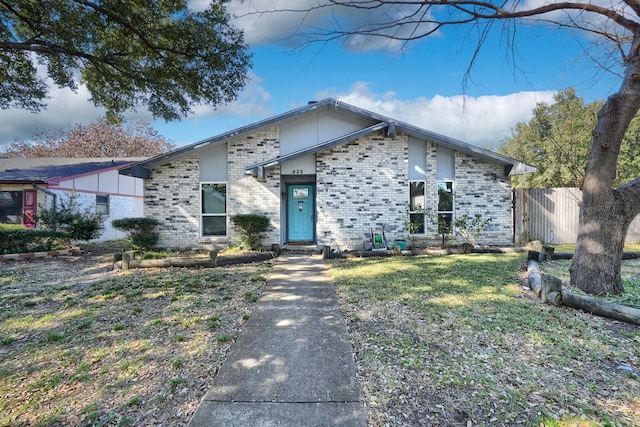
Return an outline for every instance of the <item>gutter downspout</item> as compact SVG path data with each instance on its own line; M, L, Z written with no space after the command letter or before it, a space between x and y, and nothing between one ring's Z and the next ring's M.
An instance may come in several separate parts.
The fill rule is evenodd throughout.
M36 184L32 184L32 187L37 190L42 192L52 197L53 201L52 206L54 211L58 210L57 209L57 194L47 189L39 187Z

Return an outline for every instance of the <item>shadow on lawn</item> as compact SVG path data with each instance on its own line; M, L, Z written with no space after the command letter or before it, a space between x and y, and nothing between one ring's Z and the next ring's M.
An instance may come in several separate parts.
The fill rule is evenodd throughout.
M127 274L120 273L98 282L86 283L82 281L60 283L52 273L49 284L43 280L44 273L14 271L10 284L0 290L0 397L0 425L182 425L201 398L208 382L222 362L231 343L246 320L265 280L269 268L267 264L225 269L183 269L145 270Z
M409 425L413 423L450 424L532 425L555 420L574 426L582 416L585 425L601 425L613 421L621 425L633 425L639 418L640 366L640 328L594 317L581 312L539 304L522 288L521 279L526 259L524 255L506 255L473 254L432 257L400 257L381 259L356 259L332 262L332 270L357 355L359 371L370 410L370 425ZM629 376L615 368L620 365L631 366L633 370Z

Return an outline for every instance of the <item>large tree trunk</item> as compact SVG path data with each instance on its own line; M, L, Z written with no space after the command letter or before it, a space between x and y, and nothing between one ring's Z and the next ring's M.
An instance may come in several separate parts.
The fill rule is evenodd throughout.
M640 108L640 36L636 34L631 47L623 81L619 90L606 101L598 115L598 120L593 136L591 152L585 175L577 244L570 271L571 275L571 284L591 294L613 293L618 294L624 291L621 279L621 261L625 238L629 225L640 210L640 180L638 179L617 189L612 188L620 146L631 121Z

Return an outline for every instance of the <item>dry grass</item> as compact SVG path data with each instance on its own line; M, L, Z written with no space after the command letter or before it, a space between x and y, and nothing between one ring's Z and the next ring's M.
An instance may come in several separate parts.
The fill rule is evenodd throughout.
M108 257L0 264L0 426L175 426L186 425L252 310L270 270L270 263L211 269L155 269L112 271Z
M521 255L454 255L456 256L341 260L332 262L332 270L350 331L371 426L454 426L459 425L514 426L640 426L640 328L538 303L522 287L524 259ZM158 426L185 426L253 308L272 265L267 263L215 269L149 269L118 272L94 258L0 265L0 426ZM625 281L640 283L638 264L625 264ZM549 264L561 272L563 265Z
M450 426L463 425L510 426L640 426L640 328L593 316L574 310L561 309L538 303L522 286L523 255L456 255L452 256L379 259L356 259L333 261L332 269L354 347L371 426Z

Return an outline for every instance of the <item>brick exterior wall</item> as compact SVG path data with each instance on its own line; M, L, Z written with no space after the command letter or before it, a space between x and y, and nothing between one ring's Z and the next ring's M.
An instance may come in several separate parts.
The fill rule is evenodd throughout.
M387 139L380 132L362 138L354 142L343 144L316 154L317 206L317 238L319 246L327 245L335 248L346 249L362 249L364 242L369 242L372 230L378 234L384 225L386 236L390 239L406 236L404 225L408 200L408 140L405 135Z
M512 223L512 208L510 179L504 176L504 166L491 163L456 151L455 156L455 168L456 178L454 190L454 205L456 216L467 212L471 215L481 214L483 218L489 218L493 219L481 236L480 243L497 244L504 244L511 243L513 238Z
M246 165L279 156L280 149L279 132L278 128L273 128L228 143L227 153L228 163L227 209L228 215L255 213L267 216L271 223L271 229L264 235L263 244L268 247L274 243L280 243L280 195L281 189L279 165L265 169L265 179L259 179L246 174ZM239 236L234 228L228 226L229 242L233 244L239 243Z
M390 138L380 132L316 153L316 233L318 246L327 245L337 249L360 249L370 241L371 231L379 232L384 225L387 240L409 237L405 228L409 195L408 162L408 139L405 134ZM195 155L175 160L153 170L151 179L145 180L145 215L159 219L160 239L158 245L162 247L222 247L239 242L237 232L227 223L227 236L200 238L199 158ZM247 175L245 169L248 164L279 156L279 136L278 127L227 142L227 217L240 213L263 214L270 218L272 227L263 240L263 244L268 247L273 243L282 243L282 184L279 165L267 168L263 179ZM455 152L454 210L459 214L466 212L492 218L492 222L481 238L481 243L507 244L512 241L511 195L509 178L504 177L504 167L464 154ZM427 158L426 209L437 211L437 194L436 145L427 142ZM439 242L435 224L428 224L426 234L419 239L423 244Z
M152 170L151 178L145 180L144 189L145 207L144 205L145 216L157 219L159 223L157 230L159 234L158 247L194 248L198 245L200 232L200 198L199 175L199 164L197 156L193 156L177 159Z

